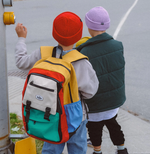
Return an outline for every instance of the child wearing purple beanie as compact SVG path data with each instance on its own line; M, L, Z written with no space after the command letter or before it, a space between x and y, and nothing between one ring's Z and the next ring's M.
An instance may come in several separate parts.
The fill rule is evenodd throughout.
M99 88L96 94L93 98L84 100L88 104L89 112L89 117L87 126L90 139L92 143L94 150L93 154L102 154L101 150L102 136L103 127L106 126L109 132L111 140L112 140L113 144L117 146L117 154L128 154L127 150L124 146L125 141L123 131L122 133L121 127L116 120L117 115L119 107L123 105L126 99L125 92L125 62L123 52L123 47L122 43L118 41L113 39L114 38L105 32L110 26L110 19L108 13L103 7L99 6L93 8L85 14L85 21L89 32L92 37L84 43L77 47L77 50L89 57L89 61L90 61L96 73L99 80Z

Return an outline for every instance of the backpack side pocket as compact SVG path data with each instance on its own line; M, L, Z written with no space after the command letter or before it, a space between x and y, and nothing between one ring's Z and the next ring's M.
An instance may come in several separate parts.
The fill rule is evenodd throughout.
M81 101L79 101L77 102L65 105L64 106L66 114L67 121L68 127L68 132L71 133L75 131L76 131L76 130L80 125L82 121L83 114L82 109Z

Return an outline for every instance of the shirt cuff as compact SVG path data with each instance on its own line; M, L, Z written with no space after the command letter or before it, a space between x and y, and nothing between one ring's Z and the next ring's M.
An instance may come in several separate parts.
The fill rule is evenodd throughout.
M21 42L25 43L26 38L22 37L20 37L19 36L18 41Z

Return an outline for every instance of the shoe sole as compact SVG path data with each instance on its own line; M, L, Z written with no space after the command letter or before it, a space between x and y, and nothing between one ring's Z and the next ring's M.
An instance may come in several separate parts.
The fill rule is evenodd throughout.
M93 148L93 145L89 144L87 144L87 146Z

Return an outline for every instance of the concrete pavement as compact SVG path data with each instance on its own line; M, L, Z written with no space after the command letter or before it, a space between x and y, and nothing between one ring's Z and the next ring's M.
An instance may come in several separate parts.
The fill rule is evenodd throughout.
M150 70L148 66L150 66L150 57L149 46L148 42L150 41L150 28L149 24L150 20L147 20L150 13L150 9L149 8L150 4L150 0L127 0L123 1L119 0L114 0L112 4L112 0L85 0L77 0L73 1L67 0L60 0L58 4L57 1L43 0L25 0L21 1L15 1L13 7L6 7L4 11L14 11L16 18L16 24L14 25L6 26L6 42L7 60L8 70L17 69L15 63L14 52L15 46L17 42L17 36L15 32L15 27L18 22L23 24L27 27L28 31L26 42L27 46L27 50L28 54L41 46L57 45L56 41L53 38L51 32L54 18L60 13L64 11L71 11L75 13L80 16L83 22L83 36L89 36L88 30L84 20L85 13L93 7L98 6L102 6L107 9L110 15L111 22L110 27L106 32L113 36L119 26L119 32L117 40L123 42L124 50L124 54L126 63L125 72L126 90L127 100L124 106L125 109L136 113L145 117L145 118L150 120L150 107L149 103L150 97L149 93L150 89ZM128 18L126 15L128 11L131 7L135 1L138 1L136 5L132 10L128 16ZM126 16L127 17L125 21L120 30L120 25Z
M117 118L119 123L121 124L123 132L124 132L126 141L125 144L126 148L127 147L129 154L150 154L150 123L138 117L133 115L126 111L120 108L119 113ZM21 100L22 96L21 95L23 87L25 80L23 77L26 75L24 74L23 74L21 79L20 77L16 77L23 73L18 72L13 73L15 74L9 73L8 74L8 79L9 99L9 111L15 113L21 117ZM109 134L106 128L105 127L103 133L103 137L102 150L103 154L115 154L116 148L117 147L114 147L109 137ZM88 147L87 154L92 154L93 151L92 148ZM65 147L63 154L68 154L67 152L67 148Z

